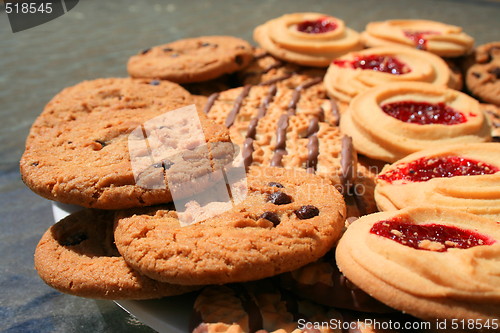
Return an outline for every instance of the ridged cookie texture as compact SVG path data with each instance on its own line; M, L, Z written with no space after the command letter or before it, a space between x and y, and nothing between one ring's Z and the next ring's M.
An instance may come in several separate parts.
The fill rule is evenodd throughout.
M327 98L320 78L311 78L301 77L301 83L294 88L289 87L290 82L282 84L278 83L264 86L246 86L211 95L204 111L210 119L229 128L231 141L241 147L243 157L246 165L272 166L304 170L322 176L343 191L353 184L356 173L357 160L355 152L352 148L352 141L343 135L337 126L340 118L336 103Z
M163 79L179 83L189 83L207 81L241 69L247 66L253 58L252 47L248 42L239 38L228 36L205 36L178 40L167 44L155 46L144 50L129 59L127 67L129 74L135 78Z
M497 222L477 216L450 209L419 207L397 211L372 214L361 218L350 225L336 248L336 259L340 269L351 281L377 299L394 308L422 319L434 322L438 319L459 320L476 320L482 323L500 317L500 279L498 272L500 257L500 229Z
M425 150L410 155L390 165L386 165L376 179L375 198L378 208L383 211L390 211L413 206L434 206L464 211L498 221L500 220L500 143L451 145Z
M41 278L50 286L62 292L78 296L99 299L150 299L183 294L200 288L193 286L181 286L158 282L147 277L132 269L123 259L118 252L114 244L113 229L113 212L96 210L84 210L72 214L49 228L42 237L36 249L34 258L36 270Z
M156 150L148 152L146 148L131 151L130 142L145 142L139 140L131 141L133 132L140 135L134 139L144 139L147 135L150 149L166 147L169 143L164 131L173 132L166 124L155 131L157 140L153 140L144 127L147 122L164 116L169 112L196 102L186 90L174 83L163 81L137 80L126 78L112 78L86 81L65 89L53 98L33 124L26 142L26 148L20 163L22 179L34 192L48 199L90 208L109 209L120 209L169 202L172 198L167 179L167 173L176 173L177 177L192 178L194 165L190 165L181 151L176 158L182 162L176 167L155 157ZM181 143L188 149L213 145L229 144L229 136L225 127L210 122L200 110L197 114L201 128L198 136L192 135ZM139 172L131 166L133 157L150 166L146 173ZM146 185L151 175L155 175L166 185L155 187ZM199 173L211 173L211 166L209 162ZM142 178L144 185L137 184Z
M115 236L116 246L129 264L146 275L161 281L188 285L239 282L261 279L298 268L323 256L334 244L340 236L345 220L345 206L341 194L323 178L300 171L277 168L267 168L251 167L247 176L247 195L245 199L228 210L198 223L181 227L177 212L170 207L154 207L149 209L125 211L119 213L116 218Z

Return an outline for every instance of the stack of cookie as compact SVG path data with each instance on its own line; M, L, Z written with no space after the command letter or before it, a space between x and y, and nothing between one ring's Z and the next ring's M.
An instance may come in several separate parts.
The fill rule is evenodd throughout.
M144 299L165 297L201 290L195 303L191 328L195 332L317 331L384 332L368 323L397 321L418 324L420 320L473 320L478 330L500 316L500 293L497 268L500 257L500 195L500 143L489 143L498 133L498 107L486 106L461 90L462 80L457 68L450 69L451 58L470 54L473 40L457 27L429 21L396 20L371 23L361 35L347 27L341 19L318 13L295 13L272 20L254 29L259 48L233 36L211 36L186 39L146 49L131 57L127 66L130 77L87 81L63 90L50 101L32 127L21 162L22 180L36 193L50 200L86 208L65 218L47 230L35 251L35 266L41 278L55 289L78 296L103 299ZM488 87L499 87L495 71L495 46L480 47L475 55L488 63ZM482 102L497 103L487 95L479 93L467 76L467 86ZM469 69L476 80L484 75L469 60ZM449 280L450 265L460 266ZM432 261L443 268L428 267Z

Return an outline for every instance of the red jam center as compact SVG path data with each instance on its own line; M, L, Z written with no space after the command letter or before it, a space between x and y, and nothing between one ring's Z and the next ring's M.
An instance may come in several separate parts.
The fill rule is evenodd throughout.
M483 245L490 245L496 242L495 240L471 230L466 230L451 226L436 224L417 225L407 218L397 217L390 220L379 221L372 226L370 233L391 239L403 245L422 250L444 252L451 248L467 249L473 247Z
M333 63L334 64L341 67L345 67L349 66L352 68L359 68L365 70L372 70L391 74L398 75L405 74L411 72L411 69L407 65L400 61L396 58L391 56L377 55L368 55L366 56L359 56L355 57L353 61L343 60L334 60Z
M337 28L337 24L329 18L326 17L315 20L307 20L297 24L297 30L304 33L314 34L323 33L329 32L334 30Z
M427 181L433 178L446 178L458 176L467 176L493 174L500 170L496 167L483 162L456 156L447 156L431 158L424 157L398 167L378 176L379 179L392 183L393 181L402 180L413 182L420 182Z
M417 49L420 49L425 50L427 46L427 40L425 37L429 35L436 35L440 34L439 32L435 31L418 31L404 30L403 32L405 36L406 37L413 41L417 47Z
M444 103L438 103L436 104L424 102L408 101L403 101L399 102L389 103L380 106L384 112L392 117L404 122L422 125L436 124L453 125L466 122L466 117L461 113L448 106Z

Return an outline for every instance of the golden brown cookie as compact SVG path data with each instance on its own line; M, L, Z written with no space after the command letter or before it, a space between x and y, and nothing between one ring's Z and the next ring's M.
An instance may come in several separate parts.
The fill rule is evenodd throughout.
M167 207L158 207L140 211L123 212L118 215L115 230L115 240L117 248L129 264L144 274L160 281L190 285L203 283L214 284L248 281L271 276L300 267L323 256L339 238L345 219L345 205L339 192L322 178L302 171L279 168L265 168L251 167L247 178L247 196L243 201L224 212L195 224L181 227L176 212Z
M306 170L321 175L343 190L349 181L351 186L356 173L356 156L349 139L345 139L337 126L339 115L336 104L327 99L319 78L305 80L293 90L285 85L257 86L247 86L226 91L210 97L205 110L209 118L220 124L224 124L229 128L232 142L241 146L246 165L276 166Z
M193 112L193 118L199 119L197 126L199 136L192 132L187 135L180 133L190 126L189 122L174 129L168 127L155 125L156 120L174 123L172 119L168 120L169 112L194 103L189 93L176 84L166 81L135 80L126 78L115 78L86 81L63 90L50 101L32 126L20 164L22 179L35 193L52 200L91 208L114 209L144 206L172 201L171 190L168 186L168 178L191 180L195 167L199 175L211 173L213 168L210 163L190 164L181 152L172 158L181 163L174 167L172 161L164 164L162 152L183 138L178 148L200 149L200 153L193 151L199 161L203 161L202 148L207 147L212 151L216 144L223 143L229 144L229 136L226 129L209 121L203 112ZM174 133L179 137L168 139ZM159 187L152 184L157 179Z
M214 79L225 74L234 72L247 66L253 57L251 45L247 42L239 38L228 36L206 36L194 38L183 39L170 43L149 48L130 58L127 67L129 75L135 78L152 78L169 80L173 82L182 83L200 82Z
M393 162L411 153L438 145L474 143L490 141L491 128L476 100L465 94L448 88L426 83L409 82L388 84L370 89L360 94L353 99L347 112L342 115L340 125L343 132L353 137L354 146L357 151L371 158L389 162Z
M466 84L471 93L476 96L481 100L487 103L491 103L500 106L500 42L493 42L479 46L476 48L474 56L475 63L468 67L466 75Z
M456 57L465 55L471 52L474 43L474 39L462 31L460 27L439 22L427 20L419 20L406 19L404 20L390 20L368 23L364 32L361 33L361 38L364 45L368 47L387 46L407 46L430 52L442 57Z
M480 104L480 106L484 113L486 117L489 121L491 126L491 137L492 135L494 141L498 142L500 138L500 109L498 106L491 104Z
M113 230L114 212L94 210L83 210L67 217L51 227L45 232L36 249L34 259L36 269L41 278L50 286L62 292L78 296L100 299L149 299L182 294L198 289L194 286L181 286L158 282L139 273L126 264L114 245Z
M431 208L422 207L373 214L361 218L351 224L337 246L336 259L341 271L350 280L362 289L380 301L392 307L428 321L445 320L476 320L482 325L491 320L500 317L500 277L498 273L500 258L500 229L497 222L451 209Z
M457 82L454 82L449 68L444 60L437 56L427 52L399 46L371 48L356 52L352 52L333 61L330 65L324 79L325 87L330 96L336 99L340 102L349 103L356 95L377 85L384 85L391 82L401 83L410 81L431 83L440 86L457 87Z
M255 41L264 49L279 59L306 66L323 67L327 67L331 60L351 51L360 50L362 46L360 42L359 34L353 30L346 27L344 22L339 19L325 14L315 13L295 13L293 14L287 14L269 21L255 28L253 36Z
M480 144L467 144L440 146L412 154L391 165L387 165L378 176L376 180L375 199L380 210L385 211L390 211L412 206L434 206L465 211L474 214L500 221L500 143L484 143Z

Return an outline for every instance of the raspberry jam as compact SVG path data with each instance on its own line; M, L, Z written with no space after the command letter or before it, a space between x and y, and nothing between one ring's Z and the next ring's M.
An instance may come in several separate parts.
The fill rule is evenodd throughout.
M369 55L365 56L356 56L352 61L346 60L334 60L332 63L340 67L345 67L349 66L354 69L359 68L365 70L371 70L397 75L405 74L411 72L409 66L400 61L396 58L392 56L382 55Z
M436 104L424 102L408 101L401 101L399 102L389 103L381 105L381 109L390 116L404 122L422 125L436 124L453 125L466 122L466 117L461 113L443 103L438 103Z
M329 32L334 30L337 28L337 24L333 21L327 17L325 17L315 20L307 20L297 24L297 30L304 33L312 34L316 34Z
M418 159L407 164L399 166L395 169L379 175L378 178L391 183L398 180L403 180L413 182L420 182L427 181L433 178L446 178L458 176L467 176L493 174L499 171L497 167L483 162L457 156L444 156L431 158L426 157Z
M440 252L445 252L450 248L466 249L477 246L484 245L490 245L496 242L495 240L471 230L466 230L452 226L437 224L432 224L420 225L414 224L407 218L397 217L390 220L379 221L372 226L370 233L391 239L403 245L411 247L416 249Z
M427 46L427 41L426 36L431 35L436 35L440 34L439 32L435 31L418 31L404 30L403 32L405 36L411 40L415 43L417 49L426 50Z

